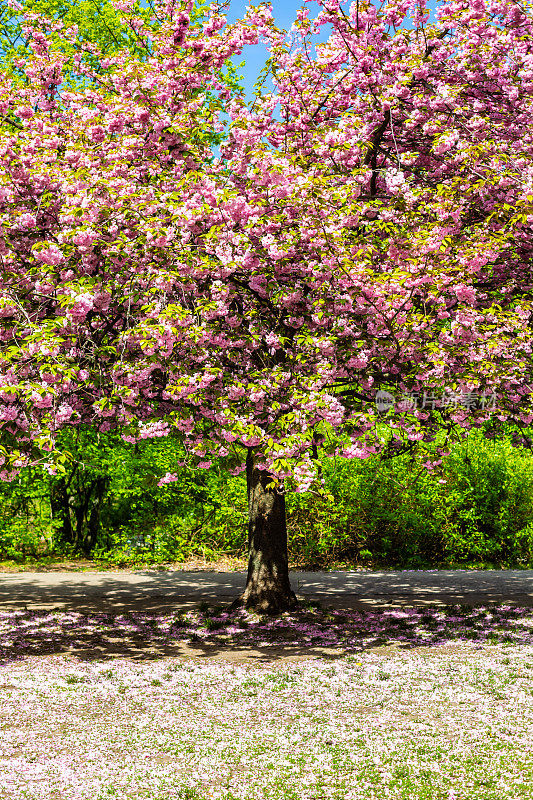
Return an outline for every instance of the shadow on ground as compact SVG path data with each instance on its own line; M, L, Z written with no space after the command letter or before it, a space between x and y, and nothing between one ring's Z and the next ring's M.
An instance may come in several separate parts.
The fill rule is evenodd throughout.
M401 649L423 648L425 653L460 642L533 644L533 572L516 570L473 571L291 572L294 589L304 601L301 609L290 615L262 620L244 612L227 613L227 607L245 586L245 572L141 571L129 573L24 573L0 575L0 657L1 661L60 652L86 660L121 658L140 660L173 657L255 662L337 656L378 648ZM219 607L216 612L205 610L208 605Z
M118 613L128 610L167 613L178 610L186 611L194 608L202 601L218 604L228 604L245 589L245 571L226 572L143 570L135 572L78 573L64 572L0 574L0 608L57 609L87 613L103 611ZM488 605L494 606L504 603L533 608L533 571L524 570L454 571L346 571L323 572L291 571L291 581L298 596L342 609L373 609L405 606Z
M123 658L139 661L175 657L257 663L315 658L334 658L370 650L439 649L444 646L474 643L480 645L506 643L531 646L533 642L533 610L506 605L473 607L456 605L426 608L336 609L332 608L306 607L279 617L260 617L241 610L229 612L224 607L210 608L205 603L195 610L163 613L131 610L110 614L101 609L89 612L35 609L29 610L5 610L0 613L0 659L3 663L31 656L66 654L84 660L105 660Z
M168 612L177 609L186 610L194 608L204 599L229 604L244 588L244 575L240 581L231 573L218 573L210 580L211 573L187 573L187 577L181 580L175 578L173 573L153 571L144 571L133 573L56 573L14 574L2 575L0 579L0 609L18 609L22 607L41 609L54 609L87 613L106 611L117 613L132 611Z

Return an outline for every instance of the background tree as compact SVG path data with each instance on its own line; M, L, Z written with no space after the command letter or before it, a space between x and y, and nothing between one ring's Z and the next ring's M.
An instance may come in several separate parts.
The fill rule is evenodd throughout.
M23 447L53 450L56 430L96 421L102 431L118 426L131 438L183 433L190 456L205 468L213 457L245 451L250 511L248 581L242 604L272 612L294 605L287 567L284 486L309 487L316 476L315 454L320 446L326 454L362 458L383 450L397 452L431 440L438 434L489 422L488 398L497 397L498 417L525 426L531 421L530 246L529 141L521 135L529 116L528 62L533 41L530 10L513 2L441 3L437 24L428 26L425 5L392 2L380 8L357 2L348 10L328 0L313 22L303 9L293 45L275 28L267 8L251 9L245 20L227 29L215 9L204 22L191 25L188 3L157 6L161 25L154 31L125 4L121 6L145 53L104 57L72 36L72 51L58 45L54 26L30 19L31 54L24 67L25 88L6 75L0 95L5 121L1 214L6 235L3 252L3 430ZM275 87L249 107L219 79L223 63L260 34L270 40ZM402 408L386 419L375 404L379 390L433 397L424 409ZM230 117L229 137L214 154L212 134L223 131L223 111ZM451 395L481 398L480 407L453 407ZM334 29L326 45L312 44L324 24ZM77 72L87 83L63 88L62 77ZM6 452L6 476L23 458ZM99 72L81 54L87 50L98 57ZM413 28L399 28L411 7Z

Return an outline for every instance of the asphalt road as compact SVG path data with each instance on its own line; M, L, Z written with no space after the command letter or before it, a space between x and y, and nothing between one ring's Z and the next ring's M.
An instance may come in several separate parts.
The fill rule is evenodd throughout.
M0 608L66 609L83 611L100 610L168 610L172 608L191 609L203 601L213 604L227 605L245 588L245 572L196 572L146 570L134 572L92 572L0 573ZM321 602L325 606L341 608L365 608L454 604L481 605L506 604L533 607L533 570L459 571L365 571L291 572L291 582L299 598Z

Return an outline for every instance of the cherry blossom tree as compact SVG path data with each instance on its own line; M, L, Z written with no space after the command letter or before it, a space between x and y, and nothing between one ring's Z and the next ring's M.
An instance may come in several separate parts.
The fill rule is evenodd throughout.
M60 427L95 423L103 430L119 427L126 439L178 435L200 469L219 457L239 457L247 473L249 504L249 571L241 604L274 613L297 602L289 583L284 493L290 486L305 491L318 482L316 453L354 458L418 447L444 434L512 421L520 433L531 421L531 235L533 191L532 139L529 134L533 80L533 18L531 5L507 0L441 1L434 24L422 0L395 0L383 5L322 0L301 9L290 35L276 29L267 6L249 9L246 18L229 27L215 5L204 20L191 24L191 3L172 0L154 8L161 25L151 27L127 2L115 4L138 37L139 52L105 55L56 23L29 16L26 29L33 51L18 67L26 77L22 85L6 74L0 87L1 312L0 394L6 480L24 462L47 454L54 471L55 436ZM220 78L225 62L261 38L269 42L272 89L261 89L252 105ZM319 43L324 25L331 31L326 43Z

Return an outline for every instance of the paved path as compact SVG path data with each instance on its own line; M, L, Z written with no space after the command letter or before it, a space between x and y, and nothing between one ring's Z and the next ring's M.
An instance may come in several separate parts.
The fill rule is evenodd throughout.
M195 607L202 601L218 604L230 603L245 587L245 572L197 572L145 570L134 572L94 572L0 573L0 608L49 608L85 610L163 610ZM300 598L320 601L323 605L341 608L368 608L408 605L461 604L474 605L507 603L533 607L533 571L489 571L365 571L291 572L292 585Z

